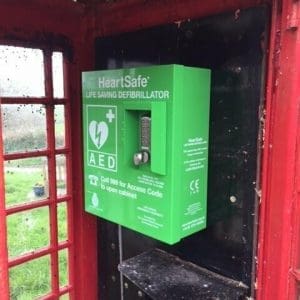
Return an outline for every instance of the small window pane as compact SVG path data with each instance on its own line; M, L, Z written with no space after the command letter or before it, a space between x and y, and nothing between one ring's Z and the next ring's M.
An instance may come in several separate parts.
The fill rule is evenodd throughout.
M61 241L65 241L68 239L67 234L67 205L64 201L63 203L59 203L57 206L57 210L58 218L57 216L58 224L58 240Z
M52 71L53 77L53 92L54 98L62 98L64 97L64 93L63 68L63 56L61 52L53 52L52 56L52 60L53 72Z
M20 213L16 213L8 216L7 219L8 248L8 252L10 257L18 256L35 250L49 245L49 211L48 207L44 207Z
M56 148L61 148L65 146L65 109L64 105L55 105L55 142Z
M56 158L56 170L57 188L57 195L59 196L66 195L67 188L66 183L66 160L66 156L64 155L57 155Z
M69 300L70 298L69 294L65 294L63 295L58 299L61 300Z
M44 295L50 292L51 283L50 282L50 260L49 255L20 265L15 267L11 268L9 273L10 285L10 298L17 300L28 300L35 299L40 296Z
M45 97L44 72L44 63L43 52L38 49L33 49L20 47L6 46L0 46L0 96L5 97Z
M4 166L5 178L5 201L7 207L23 203L34 201L38 201L44 199L48 197L48 186L47 157L40 157L38 158L31 158L7 161L6 161Z
M46 136L46 120L45 107L42 105L20 105L1 105L3 134L4 152L7 153L24 152L44 149L47 147Z
M60 287L66 286L68 283L68 252L66 249L64 250L59 251L59 283Z

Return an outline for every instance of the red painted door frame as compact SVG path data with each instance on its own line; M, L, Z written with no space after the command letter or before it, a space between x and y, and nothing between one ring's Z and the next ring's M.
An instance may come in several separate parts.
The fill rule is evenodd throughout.
M8 272L8 261L7 256L8 258L7 241L7 234L5 230L6 225L5 222L6 218L5 207L4 201L0 201L0 278L1 276L0 285L0 295L2 295L3 299L9 299ZM3 172L0 172L0 195L4 195L4 176ZM4 166L4 159L2 155L0 155L0 170L3 170ZM3 153L2 140L2 135L0 135L0 153ZM2 126L1 113L0 116L0 134L2 131ZM0 99L0 105L1 103L1 97Z
M300 36L299 29L300 5L299 1L285 0L281 1L274 1L273 4L267 87L266 92L266 125L262 177L262 193L259 223L258 268L257 289L257 299L298 299L299 295L297 286L300 279L298 268L299 268L299 202L299 125L300 91Z

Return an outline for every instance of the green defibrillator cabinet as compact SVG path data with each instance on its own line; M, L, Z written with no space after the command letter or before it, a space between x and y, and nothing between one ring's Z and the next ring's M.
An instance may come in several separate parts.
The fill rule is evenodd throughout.
M169 244L174 244L184 237L206 228L207 178L210 87L210 70L177 65L164 65L147 67L101 71L84 72L82 78L83 100L84 173L85 193L85 210L93 214Z

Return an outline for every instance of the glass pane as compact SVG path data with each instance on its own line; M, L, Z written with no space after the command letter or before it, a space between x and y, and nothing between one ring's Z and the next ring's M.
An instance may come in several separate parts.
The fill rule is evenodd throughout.
M57 216L58 224L58 240L61 241L65 241L68 239L67 234L67 205L64 201L63 203L59 203L57 206L57 210L58 218Z
M59 283L60 287L64 286L68 284L68 250L64 249L66 250L63 250L59 251Z
M70 299L69 294L65 294L58 299L60 300L69 300Z
M49 245L49 211L48 207L44 207L19 213L12 214L7 217L8 250L9 256L12 257L18 256L35 250Z
M38 201L44 199L48 197L48 182L47 159L46 157L41 157L37 158L31 158L7 161L6 161L4 166L5 178L5 199L7 207L18 204L33 201Z
M56 158L56 170L57 188L57 195L60 196L65 195L66 193L66 156L64 155L57 155Z
M52 62L53 70L52 75L53 73L53 92L54 98L62 98L64 97L64 93L63 68L63 56L61 52L53 52L52 57Z
M65 146L65 109L64 105L55 105L55 112L54 110L55 116L55 142L56 148L61 148Z
M0 46L0 96L5 97L45 97L44 74L44 60L42 51L38 49L33 49L20 47L6 46Z
M45 109L43 105L23 105L15 104L13 105L1 105L3 135L4 149L5 153L10 153L31 151L41 149L45 149L47 145L46 138L46 122Z
M35 299L40 296L44 295L50 292L50 260L49 256L48 256L33 260L15 267L11 268L9 273L10 285L10 299L15 300L28 300Z

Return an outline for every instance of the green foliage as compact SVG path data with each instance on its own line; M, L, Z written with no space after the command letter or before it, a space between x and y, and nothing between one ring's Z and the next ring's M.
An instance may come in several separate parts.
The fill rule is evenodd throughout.
M46 147L46 137L44 132L36 133L28 132L26 132L21 135L10 136L9 138L5 138L4 141L4 147L5 153L10 153L24 151L40 149L45 149Z
M25 167L36 168L41 167L41 165L45 162L43 161L47 159L45 158L33 157L31 158L22 159L16 160L12 160L7 162L7 168L16 168ZM20 169L19 172L23 172L25 171Z
M28 132L21 136L20 135L14 136L7 138L4 139L4 149L5 153L13 153L27 151L31 151L45 149L47 144L46 143L46 138L45 133L42 132L33 134L34 133ZM60 134L62 135L56 135L55 139L57 148L58 147L63 147L65 143L64 136L64 135Z

